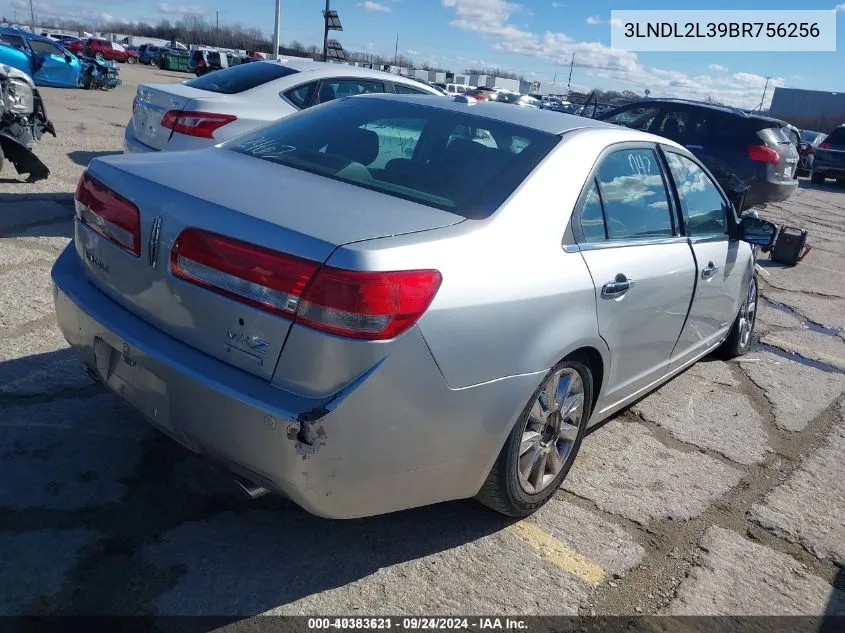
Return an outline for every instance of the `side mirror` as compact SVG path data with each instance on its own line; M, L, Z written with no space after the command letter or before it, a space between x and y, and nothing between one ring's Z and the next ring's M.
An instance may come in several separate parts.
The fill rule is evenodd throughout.
M740 239L747 242L752 245L760 247L765 251L769 249L774 243L777 232L777 227L774 223L749 215L743 215L740 221Z

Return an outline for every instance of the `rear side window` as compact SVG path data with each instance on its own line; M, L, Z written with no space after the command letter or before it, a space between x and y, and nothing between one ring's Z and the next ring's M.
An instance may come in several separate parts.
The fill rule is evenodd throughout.
M588 243L604 241L607 237L602 206L595 179L590 182L581 211L580 222L585 241Z
M269 82L294 74L298 71L276 63L266 63L259 63L240 65L205 75L187 82L187 86L206 91L224 94L235 94L247 91Z
M612 116L604 120L608 122L644 131L648 129L660 109L655 106L638 106L627 109Z
M25 50L25 47L23 38L19 36L4 34L0 34L0 43L22 50Z
M319 90L317 103L324 103L345 97L373 93L385 93L384 84L379 81L351 79L328 79L322 81Z
M837 128L826 137L825 137L823 142L838 145L845 145L845 127Z
M488 216L504 202L560 140L555 135L466 113L434 108L421 104L361 98L339 100L282 119L270 126L224 144L225 149L448 211L467 218L480 219Z
M311 104L316 88L318 82L312 82L293 88L282 94L299 109L303 109L307 107Z
M660 167L654 151L649 149L629 149L615 152L606 157L598 169L597 178L603 207L608 239L638 239L673 236L673 226L665 185Z

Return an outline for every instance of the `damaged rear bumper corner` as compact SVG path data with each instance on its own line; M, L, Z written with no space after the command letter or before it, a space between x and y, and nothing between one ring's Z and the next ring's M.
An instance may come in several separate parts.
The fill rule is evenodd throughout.
M299 396L208 356L164 334L121 307L87 281L72 243L57 260L53 270L57 320L66 338L105 384L143 412L150 422L193 451L228 465L231 470L287 497L311 513L330 518L356 518L475 495L479 489L515 417L534 388L534 378L506 380L456 392L447 388L416 327L409 330L389 357L331 398L316 400Z

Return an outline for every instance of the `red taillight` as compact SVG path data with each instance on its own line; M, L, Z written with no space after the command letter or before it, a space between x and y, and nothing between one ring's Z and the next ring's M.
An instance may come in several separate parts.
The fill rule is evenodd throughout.
M825 142L818 145L819 149L829 149L833 147L834 146L830 143Z
M440 273L434 270L425 270L382 272L359 272L323 267L307 289L297 313L297 321L322 331L358 339L381 340L394 338L412 326L424 313L433 299L442 281Z
M756 145L751 145L748 149L748 155L751 160L754 161L776 164L780 162L781 158L779 153L775 150L766 146Z
M140 213L136 206L86 173L84 173L78 184L75 195L75 206L76 218L110 241L136 256L140 256Z
M202 58L200 58L197 63L197 66L201 68L205 68L206 67L206 63L204 59Z
M212 139L214 139L214 131L238 119L233 115L216 113L174 110L166 112L161 121L161 125L176 132L191 136Z
M319 263L196 229L187 229L180 234L171 252L171 268L176 276L233 299L290 319L318 330L356 339L383 340L396 337L413 325L429 306L441 284L441 273L431 270L384 272L358 272L323 266Z

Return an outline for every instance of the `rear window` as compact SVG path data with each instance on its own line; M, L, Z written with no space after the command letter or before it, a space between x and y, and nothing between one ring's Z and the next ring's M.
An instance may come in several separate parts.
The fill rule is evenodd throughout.
M425 106L428 97L420 97L420 103L407 103L363 97L352 97L331 102L283 119L270 126L224 144L228 150L320 175L455 213L467 218L480 219L488 216L504 202L556 144L559 136L478 116Z
M839 145L845 144L845 127L837 128L826 137L823 142Z
M775 126L759 130L757 134L769 145L775 144L778 145L790 144L793 142L788 129L780 126Z
M224 94L235 94L244 92L274 80L294 74L298 71L279 64L270 62L241 65L205 75L187 82L187 86L206 91Z

